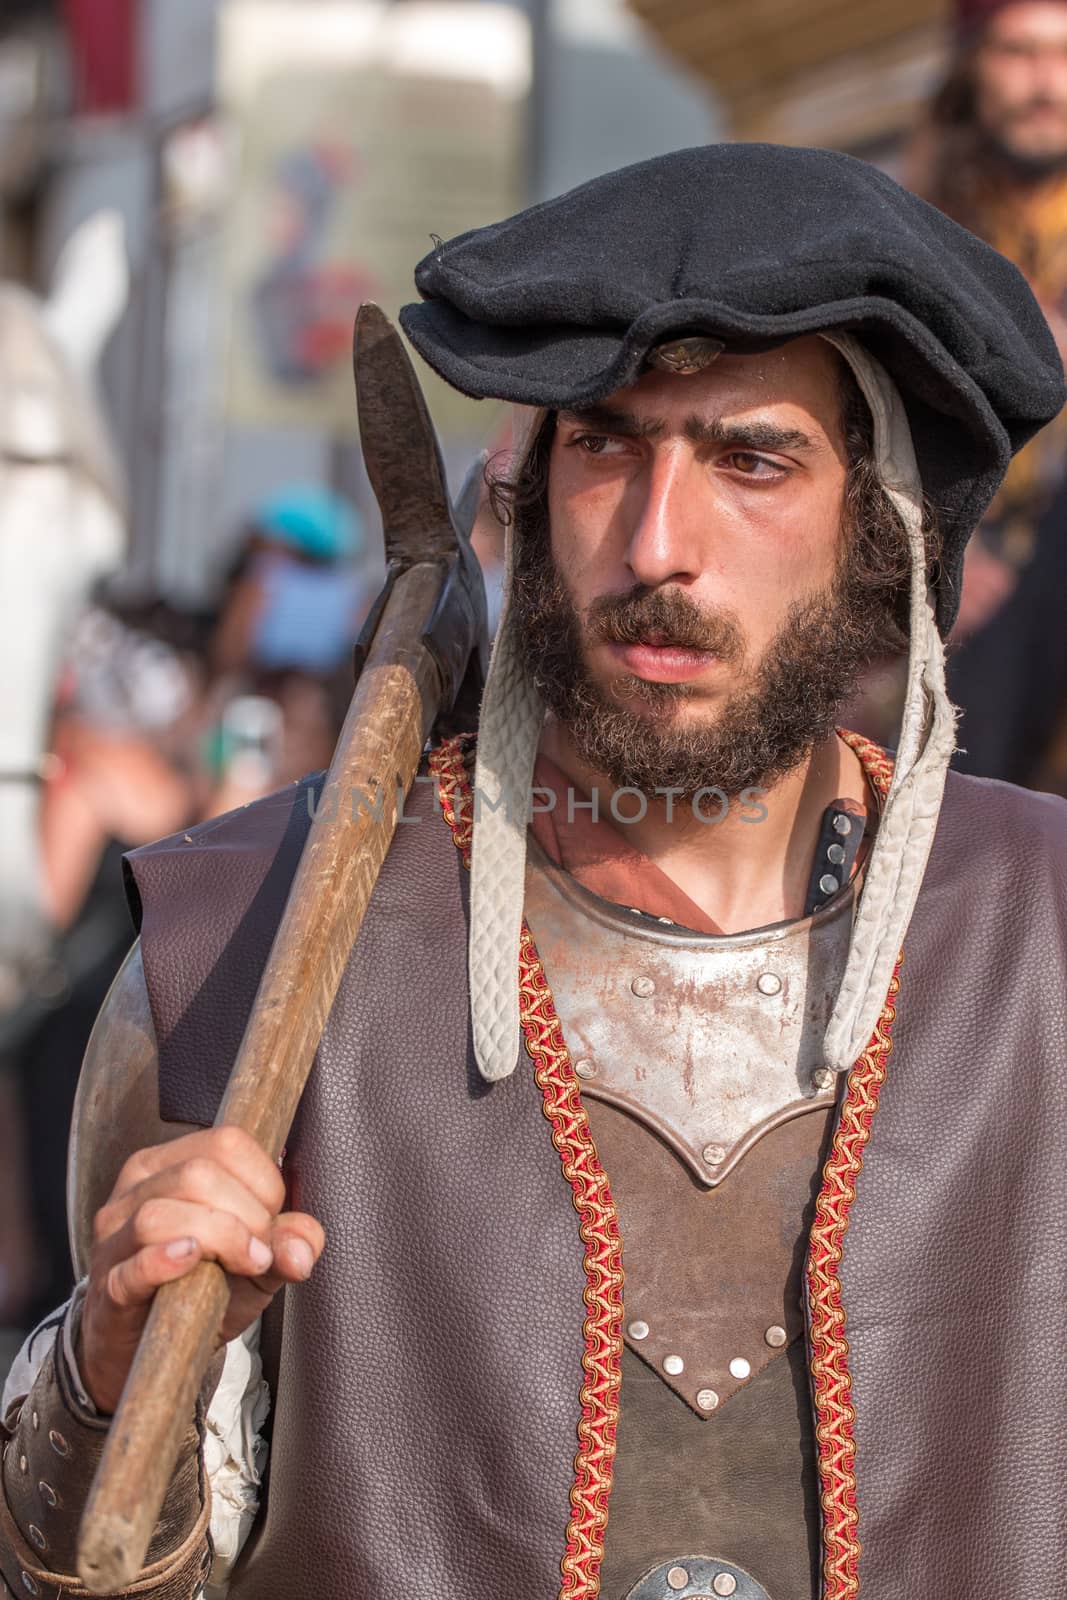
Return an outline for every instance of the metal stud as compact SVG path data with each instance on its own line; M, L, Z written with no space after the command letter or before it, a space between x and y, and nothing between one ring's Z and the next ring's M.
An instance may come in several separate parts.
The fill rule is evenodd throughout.
M655 992L655 984L653 979L647 976L638 976L633 979L630 986L633 994L639 998L650 998Z
M54 1488L42 1479L38 1484L38 1491L46 1504L52 1509L58 1508L59 1502L59 1497Z
M836 892L840 886L838 880L834 874L826 873L820 877L818 887L822 894L830 895Z
M772 1325L766 1329L764 1337L767 1345L772 1348L777 1349L784 1347L789 1339L785 1328L779 1325Z
M669 1587L678 1592L688 1586L690 1580L688 1570L679 1565L670 1568L666 1575L666 1580Z
M830 862L835 865L841 865L845 862L846 854L844 846L838 843L833 843L828 848L826 853Z
M649 365L671 373L676 376L689 376L700 372L715 361L725 348L723 340L706 335L694 335L667 340L650 350L646 358Z
M724 1146L717 1144L707 1144L702 1151L702 1158L707 1165L713 1167L720 1166L725 1159L727 1153Z
M648 1337L650 1330L649 1325L645 1321L637 1319L629 1323L627 1330L629 1337L635 1341L640 1342Z
M757 988L760 993L766 996L774 996L782 990L782 979L778 974L769 971L761 974L757 980Z
M38 1431L40 1424L39 1414L35 1408L31 1413L31 1424L34 1431Z
M710 1411L716 1410L720 1402L720 1398L717 1392L709 1388L699 1390L696 1396L696 1404L701 1410Z
M31 1541L38 1550L43 1552L47 1547L47 1542L41 1530L35 1525L31 1523L27 1529L28 1535Z
M28 1461L26 1456L23 1453L19 1458L19 1470L24 1476L28 1470Z
M663 1368L666 1373L671 1376L679 1376L684 1370L684 1361L680 1356L673 1354L668 1354L663 1361Z
M49 1442L56 1453L62 1457L67 1458L71 1456L71 1448L65 1437L58 1430L52 1429L49 1433Z
M827 1067L820 1067L813 1072L812 1077L813 1084L816 1089L822 1091L828 1090L834 1085L835 1077L833 1070Z
M843 813L839 813L834 816L833 823L833 827L834 831L843 837L847 837L852 831L852 823L849 817Z
M39 1594L39 1588L36 1582L30 1574L22 1569L20 1576L24 1589L31 1595L35 1596Z
M729 1364L729 1370L732 1376L738 1380L745 1380L751 1375L751 1366L747 1359L740 1357L732 1358Z
M731 1573L721 1572L716 1575L712 1583L713 1593L717 1596L725 1597L733 1595L737 1588L737 1582Z
M592 1078L595 1075L597 1070L595 1062L589 1058L581 1058L575 1064L575 1071L578 1076L584 1079Z

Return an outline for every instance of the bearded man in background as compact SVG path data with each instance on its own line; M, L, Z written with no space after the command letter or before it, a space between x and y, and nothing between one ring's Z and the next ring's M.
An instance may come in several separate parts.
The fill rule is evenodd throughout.
M1067 348L1067 4L1062 0L958 0L953 58L916 141L911 186L943 211L1000 250L1024 272L1064 352ZM960 611L948 664L948 687L963 714L957 765L963 770L1067 793L1067 634L1061 622L1067 585L1067 417L1063 414L1019 455L969 551Z

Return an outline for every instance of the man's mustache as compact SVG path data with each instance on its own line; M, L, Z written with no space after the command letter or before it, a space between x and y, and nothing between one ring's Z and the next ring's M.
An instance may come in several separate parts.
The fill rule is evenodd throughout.
M1067 120L1067 100L1042 95L1033 98L1009 111L1006 118L1010 124L1025 120L1034 113L1052 111Z
M595 641L637 645L655 639L657 644L712 653L728 664L738 664L745 656L745 636L736 618L726 611L704 612L678 587L650 589L641 585L626 595L605 595L592 602L587 613L589 634Z

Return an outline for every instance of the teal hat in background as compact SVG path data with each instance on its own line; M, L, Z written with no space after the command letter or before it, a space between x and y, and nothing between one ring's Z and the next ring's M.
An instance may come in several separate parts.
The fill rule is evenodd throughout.
M286 545L312 560L324 563L341 562L361 554L364 540L362 519L349 501L326 488L315 486L295 486L277 492L259 505L254 516L255 527L265 537Z

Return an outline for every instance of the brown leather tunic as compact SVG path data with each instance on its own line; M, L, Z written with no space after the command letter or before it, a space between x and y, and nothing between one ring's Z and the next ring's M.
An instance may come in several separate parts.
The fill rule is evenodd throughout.
M557 1145L582 1150L550 1016L539 998L538 1059L557 1063L554 1120L546 1120L547 1091L524 1056L512 1078L489 1089L478 1080L470 1054L465 964L465 867L424 788L415 801L420 823L401 829L340 991L288 1155L298 1199L322 1215L331 1239L324 1269L288 1299L280 1343L270 1489L255 1543L237 1570L236 1600L389 1600L398 1592L450 1600L593 1600L597 1566L580 1540L595 1531L614 1442L609 1400L621 1343L612 1307L610 1228L593 1167L564 1171ZM1067 1377L1062 1360L1062 1287L1067 1275L1065 931L1067 927L1067 806L997 785L950 776L940 826L907 943L893 1033L854 1079L819 1200L820 1325L809 1358L821 1373L821 1477L827 1600L891 1600L914 1591L960 1600L982 1593L1060 1594L1066 1565ZM134 855L130 863L141 905L145 968L160 1047L162 1107L170 1118L207 1121L213 1115L307 826L305 792L299 788ZM608 1347L589 1354L589 1293ZM595 1289L584 1233L592 1234L603 1279ZM580 1425L586 1475L574 1478Z
M649 1338L626 1337L616 1458L601 1578L604 1600L622 1600L644 1570L694 1551L718 1555L749 1571L775 1600L818 1600L818 1501L811 1404L802 1331L802 1258L831 1112L826 1108L792 1120L767 1134L715 1191L698 1186L673 1153L626 1112L589 1099L589 1122L619 1208L624 1270L624 1327L653 1304L683 1337L678 1345L708 1352L703 1373L685 1351L696 1385L722 1383L730 1358L748 1352L754 1375L708 1416L690 1407L640 1355ZM768 1329L790 1338L787 1347L766 1344ZM767 1362L759 1367L756 1340Z

